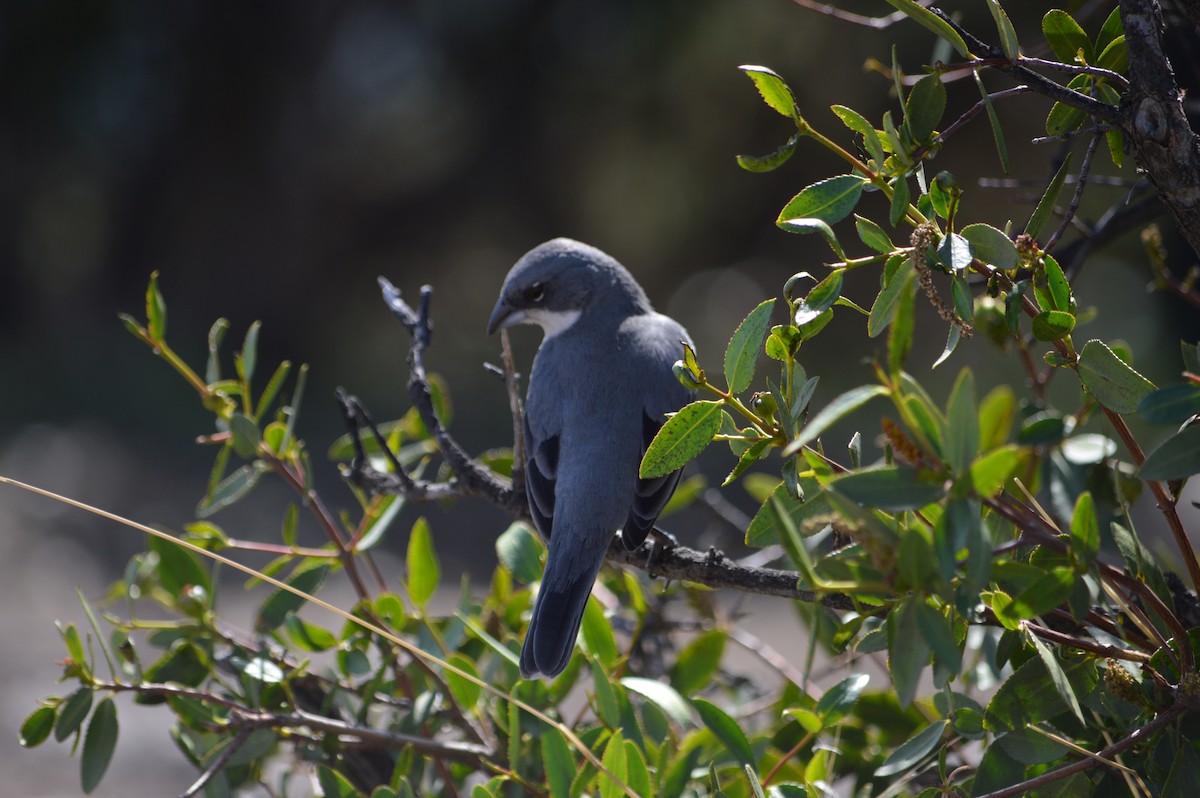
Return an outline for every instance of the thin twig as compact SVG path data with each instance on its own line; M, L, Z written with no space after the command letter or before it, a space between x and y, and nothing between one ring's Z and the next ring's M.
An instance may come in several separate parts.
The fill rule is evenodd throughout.
M200 792L207 784L227 763L232 757L246 742L253 730L249 728L240 730L213 761L189 788L180 794L179 798L192 798Z
M1102 138L1102 133L1096 133L1090 140L1081 165L1078 175L1076 188L1071 201L1063 216L1062 222L1058 228L1048 240L1043 248L1046 251L1050 251L1061 238L1074 219L1080 205L1083 193L1086 187L1092 162L1099 143Z

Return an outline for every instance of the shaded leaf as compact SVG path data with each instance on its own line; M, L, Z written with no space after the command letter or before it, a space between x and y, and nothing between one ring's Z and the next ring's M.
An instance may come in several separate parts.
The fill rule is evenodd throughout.
M788 444L783 453L785 457L796 453L806 444L816 439L830 427L875 397L888 394L890 389L881 385L865 385L847 391L833 400L805 425L799 437Z
M974 256L983 262L1000 269L1006 270L1014 268L1018 261L1018 255L1014 242L1000 230L987 224L978 223L969 225L961 229L959 234L969 242Z
M888 0L889 3L923 26L934 33L940 38L950 43L961 56L971 58L970 52L964 40L946 21L912 0Z
M109 765L116 746L119 730L116 708L112 698L105 698L97 707L88 726L83 745L81 761L81 782L84 793L91 793L99 784Z
M687 695L700 692L709 685L720 664L727 636L723 631L713 629L701 634L680 651L670 671L670 683L680 694Z
M878 253L885 254L893 252L896 248L886 233L880 226L873 221L865 217L856 215L855 220L856 229L862 242L867 246Z
M1185 383L1157 389L1140 399L1137 410L1142 419L1152 424L1178 424L1200 412L1200 385L1192 383Z
M905 122L914 141L922 143L930 138L941 119L946 107L946 91L939 74L934 73L924 77L913 86L905 105Z
M1200 424L1193 424L1169 438L1149 454L1139 470L1139 477L1148 480L1163 480L1184 479L1200 472Z
M798 326L811 322L831 307L840 296L843 280L844 269L834 269L827 277L811 289L806 297L795 305L794 323Z
M736 721L714 704L702 698L695 698L693 703L703 722L740 764L754 766L754 755L748 740Z
M55 725L56 713L54 707L42 706L29 715L21 725L19 733L19 744L26 748L34 748L46 740Z
M907 740L890 753L883 763L875 772L875 778L890 776L905 772L916 765L939 746L949 722L943 719L933 722Z
M1087 342L1080 353L1078 364L1078 370L1081 381L1102 406L1119 413L1131 413L1136 411L1141 400L1154 389L1154 385L1122 360L1103 342L1094 339Z
M306 599L278 587L267 599L260 608L256 621L255 628L260 631L269 631L277 628L285 621L287 616L296 611L305 603ZM300 566L285 583L304 593L313 594L322 584L330 567L322 563L307 563Z
M1028 235L1036 239L1051 215L1070 168L1071 157L1069 153L1052 179L1026 225L1024 232Z
M848 473L834 478L830 483L830 487L851 500L865 507L896 511L917 509L940 499L946 494L941 481L932 483L920 480L917 470L902 466L883 466Z
M529 584L539 580L542 575L542 565L539 552L539 545L534 535L524 522L514 522L498 538L496 544L498 559L511 574L524 583Z

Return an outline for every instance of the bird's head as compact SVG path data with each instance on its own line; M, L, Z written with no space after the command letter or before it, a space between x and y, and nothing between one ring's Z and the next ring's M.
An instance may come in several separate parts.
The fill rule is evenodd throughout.
M488 322L489 334L519 323L532 323L542 327L547 338L565 331L586 311L594 307L612 308L615 315L649 311L649 303L644 293L631 276L618 262L598 249L570 239L558 238L540 245L523 256L512 268L504 281L499 299Z

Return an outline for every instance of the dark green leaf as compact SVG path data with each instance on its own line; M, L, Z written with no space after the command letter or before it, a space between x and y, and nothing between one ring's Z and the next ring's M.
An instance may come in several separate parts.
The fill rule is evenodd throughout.
M427 521L422 517L417 519L412 528L407 548L406 560L407 590L409 598L417 608L424 608L436 590L440 577L440 565L438 561Z
M699 454L709 444L720 428L722 412L722 403L715 401L700 400L691 403L668 419L649 446L641 464L640 477L647 479L666 475L680 468Z
M90 793L97 787L108 767L115 749L119 731L116 707L111 698L106 698L98 704L87 729L82 752L81 765L81 782L84 793Z
M1200 374L1200 343L1190 343L1180 340L1181 355L1184 363L1185 370L1194 374Z
M1052 179L1026 225L1024 232L1036 240L1042 229L1052 214L1060 192L1070 168L1071 157L1069 153Z
M1099 551L1100 543L1100 535L1095 503L1090 492L1085 491L1079 495L1074 508L1071 523L1071 549L1084 564L1090 565Z
M731 484L749 468L763 458L771 443L771 439L763 438L750 446L742 455L734 468L721 484L722 488Z
M196 510L197 517L207 518L244 497L252 490L266 470L266 465L258 461L241 467L219 482L205 498L201 500Z
M1153 424L1178 424L1200 412L1200 385L1192 383L1185 383L1177 385L1170 386L1153 391L1141 399L1138 406L1138 414L1147 422Z
M148 667L144 675L146 681L158 683L175 683L191 687L200 685L210 674L212 664L207 654L195 644L187 640L179 640L157 661ZM138 703L161 703L163 699L153 696L146 696Z
M56 713L54 707L42 706L29 715L21 725L19 733L19 742L22 747L29 748L34 748L46 740L55 725Z
M92 688L87 686L81 686L66 699L60 707L56 723L54 725L54 733L56 741L61 742L74 734L82 725L92 708L93 694Z
M337 646L337 638L328 630L305 621L295 614L286 617L285 626L289 637L296 646L303 651L314 652L326 651Z
M856 229L862 242L877 253L886 254L893 252L896 248L884 230L873 221L865 217L856 215L855 219Z
M862 193L865 182L863 178L857 175L842 175L823 180L808 186L787 203L778 216L777 224L781 225L789 220L802 219L818 219L829 224L835 223L843 219L853 211Z
M795 306L794 324L801 326L814 320L831 307L840 296L843 281L844 269L834 269L827 277L811 289L807 296Z
M1019 45L1015 30L1007 14L996 0L985 0L996 24L1002 49L1006 57L1012 60L1019 56Z
M964 40L946 21L913 0L888 0L889 3L926 28L942 39L948 42L965 58L971 58L970 52Z
M937 257L939 262L953 271L963 271L969 267L973 258L970 242L962 236L955 233L948 233L942 240L937 248Z
M1163 785L1161 795L1165 798L1188 798L1195 793L1197 785L1200 781L1200 759L1191 740L1184 738L1179 741L1177 751L1166 779Z
M980 223L966 226L960 231L960 235L970 243L973 255L983 262L1000 269L1007 270L1015 267L1018 260L1015 244L1000 229Z
M797 144L798 138L794 136L770 154L763 156L736 155L736 161L741 168L749 172L760 173L770 172L780 167L790 159L794 152Z
M902 254L900 264L880 292L872 306L868 319L867 328L869 337L876 337L890 324L899 301L903 296L916 290L915 273L911 258Z
M1075 316L1069 312L1065 311L1050 310L1038 314L1032 319L1031 329L1036 339L1040 341L1051 341L1060 339L1071 333L1074 328L1076 320Z
M714 704L702 698L695 698L693 703L703 722L740 764L754 766L754 755L748 740L736 721Z
M803 528L806 521L811 518L830 513L830 507L823 494L814 495L802 502L791 495L783 483L778 483L763 501L762 505L747 528L746 537L747 545L759 547L780 543L783 539L783 531L779 526L778 521L771 509L771 501L773 497L780 501L791 521L798 528ZM801 479L802 485L806 480L812 482L812 489L816 490L815 480Z
M698 636L680 651L670 671L670 683L682 696L701 692L708 687L719 667L727 636L722 630L711 630Z
M883 466L849 473L835 477L829 485L840 494L865 507L896 511L919 509L943 497L946 492L941 482L922 482L914 469L902 466Z
M1060 696L1080 723L1086 723L1083 713L1073 687L1055 655L1039 637L1031 633L1028 638L1035 648L1049 675L1052 683Z
M890 204L889 221L894 226L898 226L907 214L910 201L910 189L905 175L897 175L890 184L893 192Z
M620 707L612 684L600 661L592 660L590 664L593 678L593 694L597 713L601 721L610 727L616 727L620 725ZM595 599L591 598L588 603L594 603Z
M933 652L936 661L950 672L956 674L960 671L962 654L956 638L951 620L944 614L935 609L926 602L916 602L912 609L916 614L917 625L922 637Z
M765 338L770 325L770 318L774 305L775 299L769 299L756 306L739 325L729 342L725 355L724 367L726 381L730 393L740 393L748 388L753 377L758 356L762 351Z
M578 770L567 743L561 732L556 727L541 729L539 737L543 767L551 796L569 796L571 782Z
M1072 295L1069 283L1057 260L1048 254L1043 256L1045 287L1051 307L1043 307L1043 310L1055 310L1073 312Z
M848 714L857 702L868 684L870 677L866 674L854 674L840 681L824 693L815 706L815 711L821 718L826 727L831 727Z
M1053 9L1045 14L1042 21L1042 30L1055 55L1063 62L1069 65L1074 64L1078 52L1082 50L1086 61L1090 63L1094 61L1091 41L1080 25L1065 10Z
M914 85L907 99L905 110L905 121L915 142L924 143L931 137L945 110L946 102L946 91L939 74L935 73L924 77Z
M962 475L966 473L979 452L979 443L980 437L974 377L969 368L963 368L952 390L947 406L944 454L945 459L956 475Z
M1079 355L1078 370L1081 381L1102 406L1119 413L1131 413L1137 410L1140 401L1154 389L1154 385L1122 360L1105 344L1098 340L1087 341Z
M1021 782L1025 777L1025 766L1010 756L1001 745L994 744L986 747L975 774L971 795L980 796ZM1088 794L1084 792L1079 795Z
M484 688L452 669L446 669L445 674L447 685L459 706L465 710L469 710L475 706L482 694ZM448 663L455 668L479 679L479 674L473 661L462 653L454 653L447 658Z
M1047 571L1039 578L1014 597L1012 602L1002 611L997 611L997 615L1004 615L1006 620L1017 621L1037 617L1047 613L1064 603L1074 587L1076 576L1072 569L1064 567L1056 567Z
M1068 748L1031 728L1014 730L998 736L995 741L1009 756L1024 764L1042 764L1054 761L1067 752Z
M807 423L798 438L788 444L783 453L785 457L795 454L805 445L817 438L833 425L875 397L889 394L889 388L879 385L865 385L847 391L832 401Z
M542 575L542 565L540 559L538 542L524 522L515 522L497 539L496 549L499 560L508 571L520 581L529 584L540 579Z
M1002 170L1006 174L1010 173L1009 158L1006 143L997 113L981 77L981 70L977 69L973 71L973 76L983 104L987 114L995 145Z
M754 83L765 103L780 114L791 119L799 119L794 98L790 89L782 77L772 70L766 67L754 65L743 65L739 67Z
M905 772L916 765L929 754L938 748L949 722L945 719L934 721L892 751L875 773L875 779L890 776Z
M1086 112L1074 106L1061 102L1055 102L1047 116L1045 127L1048 136L1063 136L1078 130L1082 127L1087 118ZM1070 82L1067 87L1085 94L1092 82L1091 78L1085 75L1075 77Z
M163 589L177 599L188 587L195 586L202 587L207 594L212 592L211 576L208 571L201 563L197 555L175 543L156 536L148 536L147 549L158 557L158 567L156 574Z
M258 631L271 631L282 625L288 615L296 611L305 603L306 599L282 588L277 588L262 605L259 611L255 626ZM285 583L300 591L311 595L321 587L330 567L321 563L308 563L300 566Z
M912 704L922 675L929 661L929 649L917 626L917 615L914 609L914 602L921 602L920 598L913 598L902 603L894 610L888 614L886 623L888 646L888 665L896 692L896 697L901 706L906 708Z
M1020 728L1052 718L1069 710L1051 678L1041 657L1033 657L1022 664L999 688L987 706L984 726L995 732ZM1062 669L1075 695L1088 696L1099 681L1095 660L1090 658L1077 658L1067 662Z
M1184 479L1200 472L1200 424L1193 424L1169 438L1149 454L1139 470L1139 477L1148 480L1163 480Z

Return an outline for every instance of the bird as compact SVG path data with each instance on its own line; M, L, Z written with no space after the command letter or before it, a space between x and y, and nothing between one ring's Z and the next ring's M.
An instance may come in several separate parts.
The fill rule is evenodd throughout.
M547 542L548 555L519 659L523 678L556 677L569 663L587 602L611 540L618 531L629 551L642 545L679 482L680 470L652 479L639 478L640 459L668 416L689 402L694 393L678 381L671 369L692 339L680 323L654 310L644 290L621 263L595 247L567 238L555 238L528 251L509 271L487 325L488 334L521 323L538 325L545 331L530 373L524 414L525 480L529 510L536 529Z

